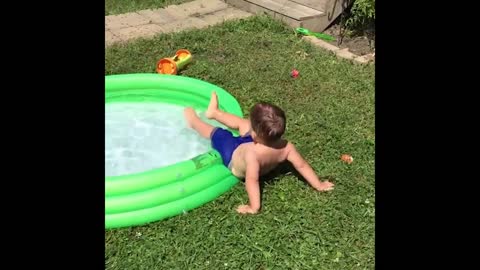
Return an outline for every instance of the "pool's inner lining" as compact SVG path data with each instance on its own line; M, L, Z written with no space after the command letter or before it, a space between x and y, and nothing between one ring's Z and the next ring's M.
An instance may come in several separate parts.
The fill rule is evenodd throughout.
M163 167L183 161L204 153L211 149L209 139L202 138L194 131L187 127L183 115L183 106L176 105L159 102L107 102L105 106L105 176L115 176L136 173ZM213 120L206 119L203 112L197 111L202 119L216 126L224 126Z

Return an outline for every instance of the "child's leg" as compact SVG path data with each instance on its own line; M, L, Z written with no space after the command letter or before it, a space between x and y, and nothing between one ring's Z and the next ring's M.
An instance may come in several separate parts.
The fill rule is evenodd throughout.
M240 135L244 135L246 133L250 130L250 121L229 113L222 111L218 108L218 98L215 92L212 92L211 97L210 103L207 110L205 114L207 118L215 120L225 125L230 128L239 130Z
M209 138L211 134L214 129L214 127L204 122L198 117L196 113L192 108L189 107L184 110L184 115L188 125L190 127L197 131L202 137Z

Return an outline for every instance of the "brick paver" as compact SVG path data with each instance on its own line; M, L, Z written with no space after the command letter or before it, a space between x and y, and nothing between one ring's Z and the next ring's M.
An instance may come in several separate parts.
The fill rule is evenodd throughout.
M231 6L220 0L196 0L178 5L172 5L161 9L145 10L117 15L105 16L105 43L107 47L118 42L124 42L139 38L148 38L158 34L164 33L177 32L195 28L197 29L207 27L228 20L244 18L254 15Z

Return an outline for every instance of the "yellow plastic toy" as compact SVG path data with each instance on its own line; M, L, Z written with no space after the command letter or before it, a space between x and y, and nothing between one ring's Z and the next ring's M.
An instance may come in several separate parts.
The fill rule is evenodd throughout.
M181 49L176 52L176 53L174 57L168 58L163 58L158 61L156 71L160 74L165 74L176 75L178 71L185 67L188 64L192 61L192 56L190 52L185 49Z

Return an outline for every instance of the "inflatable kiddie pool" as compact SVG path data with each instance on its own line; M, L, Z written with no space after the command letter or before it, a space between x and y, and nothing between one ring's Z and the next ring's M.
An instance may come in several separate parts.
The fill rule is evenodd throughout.
M218 197L235 185L238 181L222 163L219 153L213 149L205 153L191 159L168 166L133 174L105 177L105 228L107 229L142 225L178 215L207 203ZM124 75L110 75L105 77L105 106L114 102L126 102L131 103L154 102L171 104L185 107L190 106L196 109L205 110L209 102L211 92L215 91L221 101L219 105L222 110L243 117L241 109L236 99L220 87L201 80L186 77L171 75L149 74L126 74ZM237 131L231 131L238 136Z

